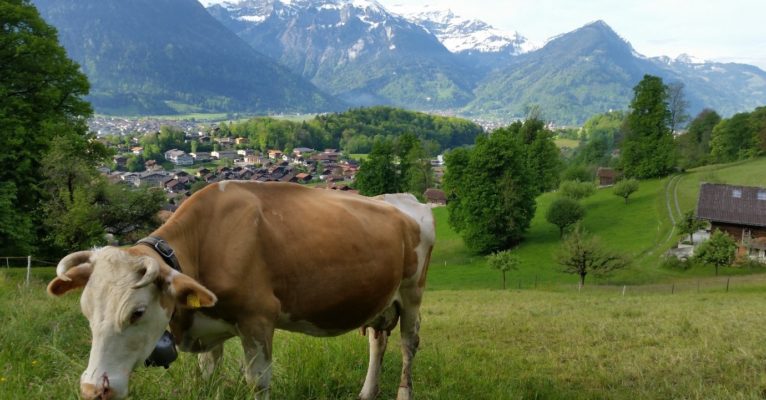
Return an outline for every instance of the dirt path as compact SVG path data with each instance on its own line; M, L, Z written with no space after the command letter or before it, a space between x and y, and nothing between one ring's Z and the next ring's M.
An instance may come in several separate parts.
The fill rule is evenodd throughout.
M672 225L665 240L657 246L662 246L672 239L676 229L675 227L677 220L681 219L683 214L681 211L677 194L678 185L683 175L674 175L669 180L665 189L665 201L668 215ZM670 202L674 203L676 213L674 213L673 206Z

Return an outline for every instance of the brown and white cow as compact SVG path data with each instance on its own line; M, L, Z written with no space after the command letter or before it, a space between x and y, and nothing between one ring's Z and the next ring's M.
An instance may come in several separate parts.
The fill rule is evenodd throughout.
M63 258L57 268L58 276L48 285L48 292L56 296L82 286L81 307L91 326L92 342L89 362L80 382L83 399L119 399L127 396L130 372L147 358L168 324L180 350L201 353L198 358L203 375L209 375L222 355L222 342L232 337L240 337L244 350L247 381L256 388L256 398L268 398L274 329L283 329L318 336L333 336L361 327L368 336L370 347L370 362L360 398L371 399L377 395L387 335L400 319L403 364L398 400L412 398L411 364L418 346L419 310L435 233L431 210L410 195L385 195L375 199L334 191L313 189L292 184L229 181L210 185L187 200L164 225L150 235L164 240L174 250L182 272L174 271L152 246L139 245L124 249L110 247L74 253Z

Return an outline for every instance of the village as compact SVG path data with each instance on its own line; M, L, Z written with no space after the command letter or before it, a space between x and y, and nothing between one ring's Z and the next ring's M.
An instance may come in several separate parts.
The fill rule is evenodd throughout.
M204 144L215 143L218 150L189 152L173 148L164 152L164 162L160 163L153 159L145 160L142 171L127 171L127 163L130 156L143 156L144 150L135 138L133 147L108 145L117 152L111 166L102 166L97 170L112 183L141 187L158 188L165 192L168 202L166 210L172 211L198 189L208 184L225 180L246 180L264 182L289 182L327 189L358 193L352 186L356 174L360 167L360 160L348 157L336 148L318 150L305 147L296 147L290 152L274 149L263 152L247 147L247 138L217 137L213 139L202 131L185 132L186 140L197 140ZM445 192L430 187L423 195L429 204L446 205ZM430 160L435 182L439 183L444 172L442 155Z

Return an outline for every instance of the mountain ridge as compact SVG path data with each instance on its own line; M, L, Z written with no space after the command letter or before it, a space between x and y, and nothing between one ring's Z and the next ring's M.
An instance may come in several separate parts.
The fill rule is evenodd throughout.
M455 58L437 39L423 28L396 14L390 12L378 3L370 0L312 0L290 1L268 0L240 0L211 5L207 11L253 47L262 51L326 91L358 106L382 104L422 109L436 109L462 106L470 100L474 80L471 69Z
M43 17L58 29L61 42L73 59L79 63L91 83L92 90L89 98L97 112L109 114L172 114L178 112L220 112L224 111L267 112L271 110L324 111L343 108L342 104L249 46L214 20L196 0L133 0L129 2L114 0L33 0Z

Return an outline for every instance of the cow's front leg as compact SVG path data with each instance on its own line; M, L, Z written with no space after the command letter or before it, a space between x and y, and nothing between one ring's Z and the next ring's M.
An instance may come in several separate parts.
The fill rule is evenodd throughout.
M220 361L222 357L223 353L223 344L219 344L211 349L210 351L198 354L198 359L199 367L202 378L207 380L211 377Z
M271 364L272 354L272 342L274 330L273 325L267 324L259 324L256 326L251 326L242 331L241 339L244 352L246 380L256 391L255 396L255 400L268 400L269 396L269 388L272 372Z
M366 327L366 333L369 339L369 364L366 378L362 389L359 395L359 400L370 400L375 399L378 394L383 360L386 348L388 335L386 331L381 331L371 327Z

